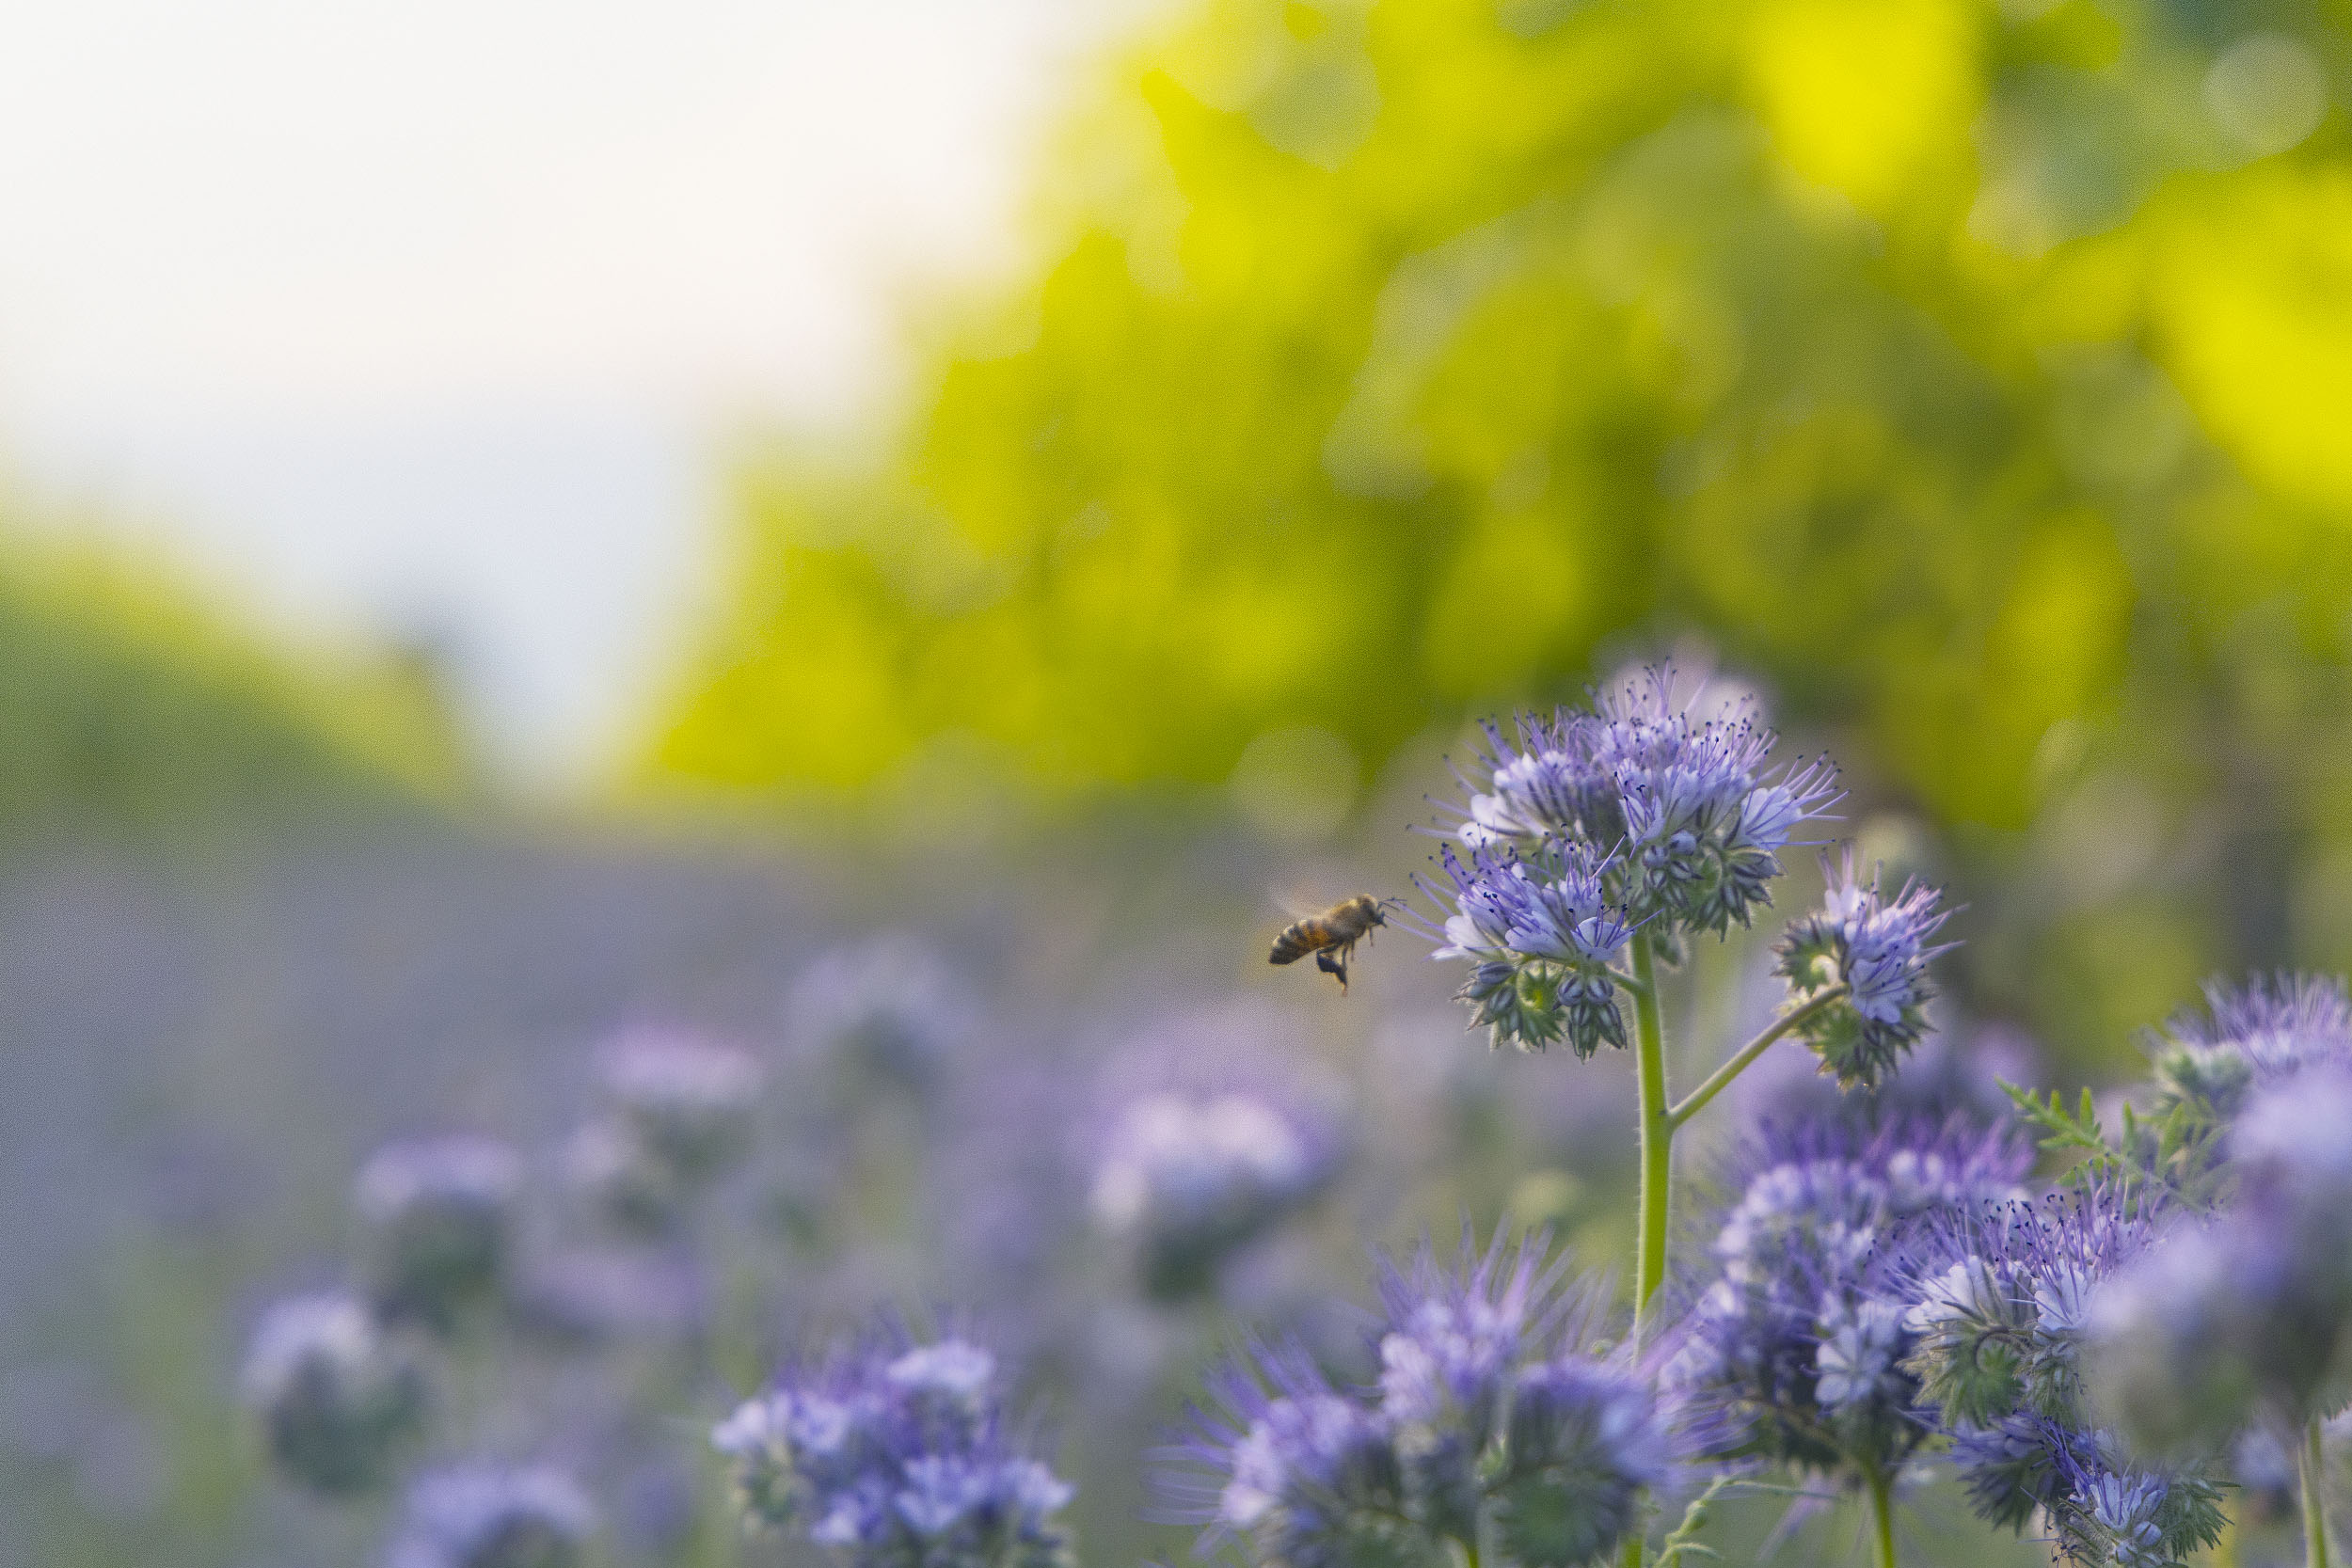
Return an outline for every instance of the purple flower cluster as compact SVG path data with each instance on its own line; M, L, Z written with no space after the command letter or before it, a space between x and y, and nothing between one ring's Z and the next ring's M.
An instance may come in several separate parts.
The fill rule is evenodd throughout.
M1874 1087L1889 1076L1928 1030L1926 1008L1933 994L1927 972L1930 960L1952 945L1932 941L1947 918L1936 889L1910 882L1890 901L1883 895L1875 873L1867 882L1856 875L1851 847L1837 868L1824 861L1826 887L1822 907L1792 922L1776 942L1777 967L1800 1006L1841 986L1844 992L1808 1015L1797 1031L1842 1087Z
M542 1466L513 1468L481 1465L450 1469L423 1476L411 1491L401 1533L389 1559L389 1568L570 1568L580 1561L594 1524L594 1512L579 1486L563 1471Z
M1602 882L1608 864L1584 845L1570 842L1504 851L1472 847L1466 863L1449 845L1439 855L1446 884L1423 879L1423 890L1452 905L1435 958L1467 959L1474 968L1456 997L1471 1006L1474 1026L1489 1027L1495 1041L1535 1051L1565 1039L1581 1057L1588 1057L1604 1043L1622 1048L1626 1041L1613 962L1633 932L1622 911L1606 904Z
M1747 924L1781 869L1778 856L1801 823L1820 817L1838 798L1834 770L1820 761L1775 771L1768 763L1776 736L1744 711L1705 718L1675 696L1673 672L1657 670L1594 698L1589 709L1519 715L1514 738L1491 722L1451 834L1460 842L1441 850L1438 876L1419 882L1439 908L1443 937L1436 957L1467 960L1472 972L1458 994L1496 1041L1535 1051L1565 1040L1581 1055L1627 1043L1614 964L1637 931L1672 950L1681 935Z
M1846 1481L1890 1478L1933 1430L1919 1403L1919 1379L1907 1364L1917 1336L1886 1244L1893 1236L1929 1217L2007 1197L2024 1173L2029 1154L2015 1137L1963 1122L1894 1124L1872 1132L1836 1117L1765 1132L1742 1155L1743 1180L1710 1248L1719 1271L1686 1316L1684 1343L1669 1368L1669 1382L1717 1418L1724 1454L1769 1458Z
M772 1528L792 1528L860 1568L1053 1568L1069 1560L1069 1544L1055 1520L1073 1490L1016 1445L1002 1418L994 1355L962 1338L925 1344L872 1343L802 1374L788 1375L769 1392L744 1402L714 1432L712 1441L735 1465L739 1497L749 1520Z
M289 1476L321 1493L339 1496L370 1491L383 1484L422 1421L426 1392L421 1368L382 1331L365 1302L344 1292L328 1292L282 1300L265 1312L252 1338L240 1380L244 1398L262 1418L272 1458Z
M1200 1412L1166 1483L1183 1517L1204 1526L1203 1545L1236 1544L1251 1561L1298 1568L1344 1568L1359 1562L1445 1562L1450 1541L1474 1556L1486 1542L1527 1568L1573 1568L1609 1556L1636 1525L1642 1493L1663 1483L1674 1470L1681 1428L1660 1405L1651 1378L1623 1354L1604 1351L1599 1290L1567 1281L1565 1258L1546 1267L1540 1236L1507 1250L1500 1238L1484 1254L1469 1250L1448 1270L1424 1250L1408 1269L1386 1268L1380 1291L1386 1318L1375 1342L1381 1375L1372 1387L1343 1387L1301 1350L1260 1351L1226 1368L1213 1384L1217 1408Z
M1117 1113L1095 1167L1090 1197L1098 1223L1136 1245L1144 1291L1156 1300L1180 1300L1210 1288L1223 1260L1311 1200L1337 1168L1337 1148L1327 1126L1263 1095L1231 1089L1204 1096L1165 1091L1139 1096Z
M1802 823L1820 816L1838 798L1834 768L1819 761L1775 771L1768 762L1777 736L1745 710L1704 717L1676 695L1673 671L1655 668L1612 690L1594 693L1590 708L1518 717L1515 738L1491 722L1486 727L1487 750L1479 756L1455 833L1467 847L1507 847L1523 850L1548 842L1581 844L1597 854L1616 852L1607 864L1612 902L1636 925L1655 919L1673 931L1722 931L1747 921L1781 870L1777 857Z

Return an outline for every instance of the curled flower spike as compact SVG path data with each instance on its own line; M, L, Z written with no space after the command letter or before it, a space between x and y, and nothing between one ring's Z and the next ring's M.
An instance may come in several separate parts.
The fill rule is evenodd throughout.
M1372 1388L1342 1390L1303 1352L1258 1350L1224 1370L1211 1384L1217 1402L1169 1457L1184 1468L1161 1478L1178 1518L1204 1526L1203 1546L1233 1545L1249 1562L1337 1568L1371 1561L1437 1565L1449 1560L1449 1542L1473 1553L1487 1541L1530 1568L1571 1568L1608 1557L1634 1526L1641 1491L1663 1483L1673 1469L1679 1432L1643 1370L1597 1340L1605 1318L1599 1288L1565 1280L1565 1260L1546 1266L1539 1237L1512 1250L1497 1244L1443 1268L1425 1248L1407 1268L1386 1267L1380 1290L1386 1317L1375 1341L1382 1375Z
M1419 884L1448 912L1434 958L1468 959L1475 966L1456 997L1472 1006L1473 1025L1489 1027L1494 1042L1534 1051L1565 1039L1580 1057L1588 1057L1603 1044L1625 1047L1625 1024L1616 998L1620 977L1612 966L1633 932L1622 911L1605 902L1605 885L1613 862L1579 844L1562 843L1535 847L1526 852L1471 849L1467 863L1449 845L1438 857L1445 882L1422 878Z
M879 1339L812 1370L786 1374L770 1392L746 1402L712 1433L713 1444L735 1463L738 1501L754 1526L794 1530L858 1568L1060 1568L1069 1561L1069 1543L1055 1519L1074 1490L1021 1450L1003 1422L995 1356L966 1339L952 1338L926 1345Z
M2136 1465L2119 1456L2113 1437L2105 1433L2075 1433L2045 1422L2041 1434L2051 1460L2052 1494L2042 1507L2054 1528L2059 1554L2073 1563L2127 1568L2178 1568L2192 1553L2217 1544L2224 1528L2221 1487L2199 1474L2166 1472Z
M1911 881L1891 902L1883 895L1875 873L1867 883L1856 876L1851 847L1837 868L1823 862L1828 882L1821 909L1792 922L1776 943L1777 973L1787 979L1799 1004L1843 988L1843 991L1796 1030L1843 1087L1876 1087L1927 1032L1926 1006L1934 995L1927 972L1929 961L1953 945L1931 941L1949 916L1938 907L1939 890Z
M399 1453L421 1424L426 1391L421 1369L388 1341L363 1303L340 1291L284 1300L267 1310L255 1333L241 1376L244 1395L264 1425L272 1458L290 1477L319 1492L337 1497L371 1491L388 1481Z
M1907 1228L1897 1243L1891 1264L1913 1304L1908 1322L1919 1338L1910 1364L1921 1379L1924 1396L1954 1422L1985 1424L2020 1410L2083 1425L2082 1348L2094 1291L2147 1250L2160 1232L2164 1213L2155 1201L2118 1181L2038 1197L1978 1204Z
M1594 692L1589 708L1518 716L1512 736L1491 721L1485 728L1487 749L1477 757L1453 832L1466 848L1509 847L1525 853L1543 844L1577 844L1592 851L1622 847L1612 867L1607 895L1636 924L1658 919L1661 935L1721 931L1747 923L1781 870L1777 856L1804 822L1820 817L1839 798L1834 768L1818 760L1775 772L1768 762L1777 736L1745 710L1706 717L1677 697L1672 669L1653 669L1608 692Z

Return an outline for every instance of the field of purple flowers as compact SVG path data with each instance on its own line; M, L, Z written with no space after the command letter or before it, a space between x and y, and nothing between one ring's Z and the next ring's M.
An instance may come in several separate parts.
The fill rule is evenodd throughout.
M2257 978L2152 1036L2148 1081L2099 1107L2004 1093L2040 1070L2023 1041L1941 1013L1933 978L1947 919L1935 889L1814 850L1850 834L1834 769L1783 754L1753 713L1640 679L1581 709L1490 729L1433 842L1387 828L1311 864L1229 832L1102 825L1023 851L860 852L470 828L283 847L230 873L60 863L18 874L0 899L0 1102L11 1205L0 1321L0 1556L22 1561L493 1568L841 1561L861 1568L1179 1560L1193 1551L1291 1568L1740 1560L1968 1563L2323 1560L2343 1331L2352 1005L2328 981ZM1308 967L1268 969L1269 878L1412 893L1354 953L1347 993Z

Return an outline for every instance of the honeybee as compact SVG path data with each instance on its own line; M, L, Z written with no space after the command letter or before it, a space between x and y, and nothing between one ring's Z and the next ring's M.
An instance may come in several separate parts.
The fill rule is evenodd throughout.
M1311 953L1314 954L1318 970L1335 976L1346 992L1349 963L1355 944L1375 927L1386 925L1385 901L1369 895L1359 895L1335 905L1319 914L1304 917L1285 927L1275 940L1269 957L1270 964L1287 965Z

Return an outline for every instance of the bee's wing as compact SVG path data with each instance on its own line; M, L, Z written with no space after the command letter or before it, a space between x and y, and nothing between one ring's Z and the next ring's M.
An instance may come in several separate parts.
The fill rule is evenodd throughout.
M1307 919L1322 913L1329 907L1331 900L1318 899L1295 885L1270 885L1268 889L1269 901L1288 919L1294 921Z

